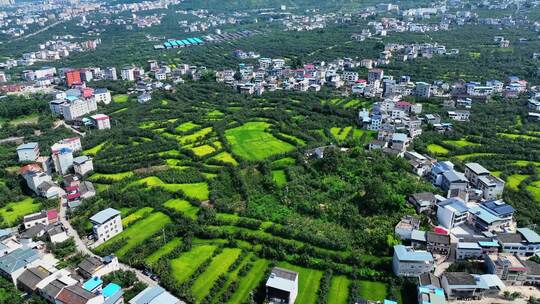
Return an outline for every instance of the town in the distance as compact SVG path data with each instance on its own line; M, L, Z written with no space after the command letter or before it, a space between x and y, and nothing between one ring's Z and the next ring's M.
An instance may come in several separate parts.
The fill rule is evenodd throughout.
M0 304L185 304L351 304L540 303L540 0L403 0L399 1L223 0L0 0Z

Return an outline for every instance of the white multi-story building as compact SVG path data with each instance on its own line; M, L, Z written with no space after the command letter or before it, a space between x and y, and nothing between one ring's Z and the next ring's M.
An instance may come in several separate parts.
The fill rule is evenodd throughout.
M56 150L52 150L52 157L56 172L57 172L63 175L69 172L69 171L73 166L73 152L70 148L66 147L61 147L60 149Z
M284 268L274 267L266 283L266 297L269 303L287 303L294 304L298 293L298 273Z
M465 176L474 187L477 187L479 182L479 177L482 176L486 176L490 175L490 171L484 168L484 167L477 163L466 163L465 166L465 170L464 172Z
M412 248L401 245L394 246L393 265L393 271L397 276L416 277L424 273L429 272L434 268L434 262L432 254L426 251L417 251Z
M424 82L417 82L416 85L415 90L416 96L420 98L425 99L429 98L431 95L431 84Z
M468 213L469 209L463 201L457 198L450 198L445 201L441 202L438 206L437 211L437 217L439 224L448 229L454 228L466 222L468 217Z
M75 173L80 174L78 175L84 176L93 171L93 161L91 157L85 156L80 156L73 159L73 165Z
M91 98L84 100L78 99L74 99L72 102L66 101L62 103L57 106L56 101L51 102L51 110L55 113L56 109L60 109L60 113L66 121L71 121L81 117L87 114L97 110L97 104L95 99Z
M94 99L95 99L97 103L102 103L108 105L112 101L111 94L107 89L103 88L99 88L94 91Z
M104 114L97 114L90 117L94 126L99 130L109 129L111 128L110 121L110 117Z
M0 72L0 83L5 82L7 82L7 78L5 74L5 72L1 71Z
M497 234L497 238L502 247L502 251L505 252L515 254L519 256L531 256L540 253L540 236L534 231L528 228L518 228L516 233L503 233Z
M355 83L359 78L359 76L357 72L351 71L344 71L342 75L342 79L345 81L349 83Z
M94 247L108 240L122 232L123 228L121 220L121 212L112 208L108 208L99 212L90 218L93 225L93 229L95 240Z
M39 151L39 144L36 142L31 142L29 143L23 144L17 147L17 152L20 163L21 162L31 161L30 162L36 161L36 159L40 156Z
M135 81L135 69L131 67L126 67L121 70L121 76L122 80L131 81Z
M69 138L63 139L56 143L51 146L51 150L53 151L57 151L64 147L71 149L73 153L74 152L81 151L82 149L81 141L79 137L72 137L74 138Z

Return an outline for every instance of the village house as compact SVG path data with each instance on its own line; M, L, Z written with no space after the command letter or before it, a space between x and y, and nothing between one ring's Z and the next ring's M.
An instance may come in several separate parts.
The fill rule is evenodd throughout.
M412 247L408 247L401 245L394 246L393 264L393 271L397 276L416 277L423 273L430 272L434 266L434 262L433 257L430 252L424 251L415 251Z
M39 144L35 142L31 142L29 143L23 144L18 146L17 148L17 152L19 160L19 162L32 162L37 160L40 155L39 148Z
M129 304L165 304L163 303L172 304L186 304L174 296L165 290L165 289L158 285L159 286L148 287L141 292L129 301Z
M449 300L470 299L480 299L484 297L484 295L497 295L505 285L496 275L473 275L463 272L445 272L441 278L441 284Z
M486 268L488 273L496 275L507 285L522 285L527 277L528 268L524 264L518 257L512 254L506 253L496 254L486 255L484 260Z
M75 173L80 175L81 176L85 176L93 172L94 168L93 167L93 160L91 157L87 156L80 156L73 159L73 165L74 171Z
M502 248L502 252L510 253L515 254L519 256L524 256L528 257L540 253L540 236L534 231L528 228L518 228L516 233L497 233L497 238Z
M469 209L470 216L468 221L470 225L481 231L504 231L513 230L512 226L514 225L513 216L515 209L501 200L496 201L492 200L483 202Z
M102 258L92 257L86 257L78 264L77 268L77 272L84 278L89 279L95 277L100 278L114 271L119 270L119 264L118 259L115 255L110 255Z
M411 238L411 234L413 230L415 230L419 229L420 225L420 220L412 216L408 215L407 215L403 217L402 218L399 223L395 226L394 233L402 240L408 240Z
M441 202L438 206L437 211L437 217L439 224L447 229L451 229L463 224L467 221L468 217L468 213L469 209L463 201L463 200L456 198L450 198L445 201Z
M121 219L121 214L119 211L112 208L108 208L101 211L91 217L90 220L92 222L93 228L94 237L95 241L94 246L96 246L108 240L122 232L123 230Z
M92 125L99 130L101 130L110 129L111 127L110 121L110 117L104 114L97 114L90 116L91 122L92 120Z
M414 206L418 214L419 213L428 212L432 211L437 201L436 197L433 193L429 192L424 192L420 193L417 193L412 195L408 198L408 202Z
M298 293L298 273L284 268L274 267L271 272L269 277L266 283L266 298L268 302L272 304L285 303L294 304Z

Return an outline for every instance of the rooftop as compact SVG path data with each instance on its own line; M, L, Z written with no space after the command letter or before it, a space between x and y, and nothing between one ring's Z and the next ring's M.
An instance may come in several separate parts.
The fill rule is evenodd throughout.
M294 290L298 286L294 283L297 279L298 275L296 272L282 268L274 267L267 281L266 286L271 287L276 289L290 292Z
M447 280L449 285L476 285L476 281L474 277L471 274L463 272L447 272L443 274L443 277L446 277Z
M477 163L468 163L464 165L467 167L465 168L467 168L475 173L475 174L480 175L485 175L490 174L490 171L484 168L484 167Z
M528 228L519 228L518 227L517 232L523 236L523 238L527 240L527 242L532 243L540 243L540 235L539 235L534 231Z
M38 143L36 142L29 142L31 143L22 144L17 147L17 150L21 150L30 149L32 150L38 147Z
M178 299L172 295L160 286L156 286L152 287L148 287L128 302L131 304L173 304L180 303L179 299Z
M112 208L107 208L107 209L100 211L90 218L90 222L91 221L98 224L102 224L106 222L110 219L118 215L120 215L120 211L117 210Z
M431 253L430 253L426 251L416 251L412 248L401 245L395 245L394 248L395 253L400 261L409 261L418 262L433 261L433 257L432 257Z
M10 274L17 270L18 270L39 259L39 256L37 251L33 249L21 249L19 248L8 254L0 258L0 269L6 273Z

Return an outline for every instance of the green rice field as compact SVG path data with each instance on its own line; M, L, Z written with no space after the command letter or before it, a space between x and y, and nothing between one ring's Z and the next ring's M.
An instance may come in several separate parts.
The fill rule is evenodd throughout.
M202 245L193 247L190 251L184 253L179 257L171 261L171 266L174 279L179 283L183 282L190 277L203 262L207 259L211 257L213 252L216 250L216 246L210 245Z
M13 202L9 203L4 207L0 209L0 214L4 221L0 225L8 227L15 225L19 219L26 215L37 212L41 209L41 205L34 202L33 198L27 198L23 200L18 202Z
M227 130L225 133L227 139L232 148L232 152L236 155L249 160L261 160L273 155L288 152L294 149L294 146L290 144L277 139L265 130L271 126L265 122L249 122L241 126Z
M196 219L199 208L193 205L187 201L179 199L173 199L164 203L164 206L175 210L181 212L187 216L193 219Z
M322 276L323 275L322 271L295 266L285 262L282 262L277 265L281 267L298 272L299 284L298 290L298 295L296 300L298 303L313 304L317 303L317 294Z
M331 281L330 288L328 294L328 303L339 304L347 304L349 289L350 281L347 277L343 276L332 276Z

